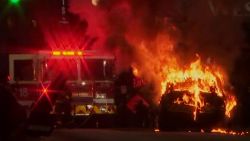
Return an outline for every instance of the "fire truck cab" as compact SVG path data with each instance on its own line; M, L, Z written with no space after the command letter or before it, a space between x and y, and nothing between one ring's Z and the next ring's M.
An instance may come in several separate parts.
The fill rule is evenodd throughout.
M9 55L9 67L10 83L14 91L14 95L20 104L26 107L28 111L30 110L32 105L36 103L40 96L46 92L46 94L50 94L50 90L47 90L54 76L60 73L66 76L67 80L66 83L71 95L70 99L71 111L71 116L77 116L95 114L113 114L115 111L114 96L113 91L114 83L113 85L115 57L112 55L105 55L96 51L84 51L80 50L76 51L68 50L56 50L52 51L39 51L35 53L17 53Z

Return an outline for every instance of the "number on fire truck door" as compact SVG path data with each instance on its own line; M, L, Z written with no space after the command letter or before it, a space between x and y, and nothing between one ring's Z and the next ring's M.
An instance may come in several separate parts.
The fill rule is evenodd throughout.
M26 88L20 88L19 91L20 97L23 98L24 98L28 96L28 89Z

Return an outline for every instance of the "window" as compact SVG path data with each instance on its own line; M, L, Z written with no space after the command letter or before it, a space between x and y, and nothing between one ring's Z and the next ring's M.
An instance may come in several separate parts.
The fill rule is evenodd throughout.
M84 59L86 60L82 60L81 65L82 79L85 80L103 80L112 79L113 77L113 70L114 62L113 60L95 59Z
M15 60L14 63L14 80L19 81L32 81L34 79L33 74L33 60Z
M77 64L76 60L72 59L49 59L44 66L45 73L44 74L44 80L52 80L59 75L63 75L68 80L77 80L78 76L77 69Z

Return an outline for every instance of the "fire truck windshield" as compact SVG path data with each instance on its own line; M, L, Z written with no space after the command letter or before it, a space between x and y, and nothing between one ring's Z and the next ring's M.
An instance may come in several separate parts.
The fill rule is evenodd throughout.
M82 71L81 79L84 80L103 80L112 79L114 71L113 73L114 60L96 59L86 59L82 61L81 62L81 73Z
M43 79L44 81L48 81L53 80L53 77L60 73L64 75L67 79L72 81L79 80L87 81L90 80L109 80L113 78L114 70L114 60L112 59L89 58L81 59L72 59L66 58L68 59L49 59L43 66Z
M45 63L43 69L44 67L44 80L53 80L55 76L60 73L61 74L62 74L69 80L77 80L78 76L77 69L77 61L73 59L51 59Z

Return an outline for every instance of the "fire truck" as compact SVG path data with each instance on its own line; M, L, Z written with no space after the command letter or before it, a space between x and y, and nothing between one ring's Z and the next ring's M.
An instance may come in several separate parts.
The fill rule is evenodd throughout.
M71 114L73 117L88 116L93 114L100 115L102 114L111 115L115 113L114 95L113 91L114 83L114 74L115 56L101 52L90 50L60 50L46 51L42 51L40 51L29 53L17 53L9 55L9 67L10 83L13 89L15 97L21 105L25 106L28 112L30 112L32 105L36 104L40 97L44 94L50 95L50 91L48 86L52 83L53 77L60 73L67 77L66 84L71 94L70 99ZM54 103L59 103L61 99L59 99ZM55 109L56 104L53 105Z

